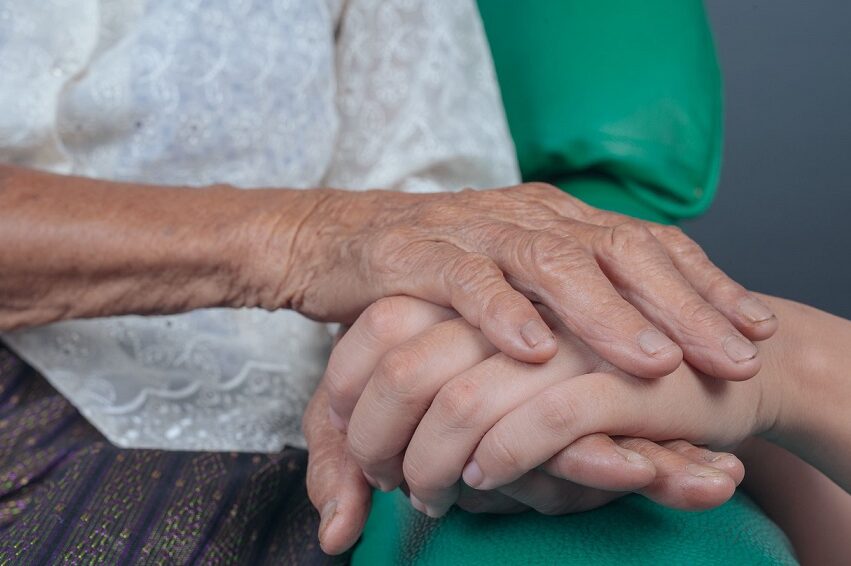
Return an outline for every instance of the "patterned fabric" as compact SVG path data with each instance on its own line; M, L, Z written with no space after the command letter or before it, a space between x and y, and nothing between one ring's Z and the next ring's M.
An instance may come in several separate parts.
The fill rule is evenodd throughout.
M275 454L201 453L119 449L110 444L63 398L43 378L0 344L0 564L32 565L53 564L340 564L346 559L333 559L321 553L316 536L319 517L307 500L304 480L307 458L305 451L291 448Z
M515 184L520 179L482 24L471 0L4 0L0 2L0 161L111 180L194 186L219 182L241 187L333 187L356 189L389 188L417 192ZM325 326L290 312L210 309L174 316L69 321L4 336L6 342L48 378L112 442L122 447L276 452L286 445L304 446L299 426L303 410L326 362L330 336Z

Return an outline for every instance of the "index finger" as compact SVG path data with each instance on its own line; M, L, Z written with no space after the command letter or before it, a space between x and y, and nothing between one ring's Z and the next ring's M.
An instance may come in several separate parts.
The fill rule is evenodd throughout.
M378 301L365 310L332 351L323 379L329 398L329 418L336 429L345 430L354 409L369 379L382 357L396 346L407 341L433 325L458 316L453 310L435 305L426 301L410 297L389 297Z
M645 436L639 429L647 420L646 407L642 407L641 399L627 381L643 380L600 373L591 373L550 386L505 416L485 434L462 474L465 483L477 489L494 489L515 480L526 472L543 464L562 449L584 436L597 432L633 436ZM659 382L643 381L646 386L655 386Z
M605 359L632 375L651 378L663 376L675 370L682 361L682 352L677 344L659 330L633 305L620 294L582 241L570 234L571 226L561 230L557 225L556 229L532 231L521 234L506 231L501 238L494 238L487 249L509 276L512 284L532 295L554 312L560 322ZM593 232L596 227L576 225L571 228Z

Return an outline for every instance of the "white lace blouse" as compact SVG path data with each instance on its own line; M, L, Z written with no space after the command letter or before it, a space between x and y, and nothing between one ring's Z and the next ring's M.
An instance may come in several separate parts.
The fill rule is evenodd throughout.
M0 160L61 173L148 183L198 185L226 182L246 189L259 186L373 188L429 191L516 183L518 174L484 33L472 0L0 0ZM287 311L209 309L176 316L115 318L64 322L4 335L3 340L43 373L110 440L120 446L196 450L277 451L285 445L304 446L299 427L303 409L324 367L331 339L326 327Z

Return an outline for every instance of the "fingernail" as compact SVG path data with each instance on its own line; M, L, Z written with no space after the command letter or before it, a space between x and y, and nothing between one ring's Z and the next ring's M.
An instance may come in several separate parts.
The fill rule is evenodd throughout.
M690 474L699 478L717 478L726 475L722 472L713 468L696 464L688 464L685 469Z
M323 539L328 528L329 528L335 517L337 504L337 500L334 499L325 504L320 514L321 518L319 529L319 538Z
M538 320L530 320L520 330L521 335L529 347L534 349L538 347L546 345L555 340L553 335L547 326Z
M346 432L346 424L345 422L334 409L329 407L329 420L334 428L341 432Z
M724 349L730 359L737 363L742 363L750 360L756 357L758 350L756 346L750 342L738 336L733 335L727 338L724 344Z
M775 316L772 310L756 297L748 296L740 301L739 306L741 313L752 322L757 323L767 321Z
M478 464L474 461L470 461L465 467L462 474L462 478L467 485L474 488L478 486L483 482L484 478L482 471Z
M643 467L647 467L652 466L652 462L647 458L640 454L631 450L625 449L615 445L615 450L631 465Z
M441 517L445 512L442 513L432 507L425 504L418 498L415 495L411 494L410 499L412 505L415 509L421 513L426 515L431 518L436 519Z
M392 483L383 479L378 479L364 472L364 476L371 485L375 488L383 492L389 492L394 490L396 486L391 484Z
M362 472L364 477L371 486L375 489L381 489L380 486L379 482L376 481L374 477L369 474L366 473L366 472Z
M734 456L729 453L718 453L707 450L703 456L704 461L711 463L717 463L725 459L731 458Z
M438 519L444 516L448 512L449 508L439 508L441 509L426 505L426 514L430 517L434 519Z
M641 349L647 354L651 356L655 356L666 350L677 346L666 336L655 329L648 329L640 333L638 337L638 342Z
M427 509L424 503L417 497L415 495L411 494L409 498L412 505L416 510L423 514L427 514Z

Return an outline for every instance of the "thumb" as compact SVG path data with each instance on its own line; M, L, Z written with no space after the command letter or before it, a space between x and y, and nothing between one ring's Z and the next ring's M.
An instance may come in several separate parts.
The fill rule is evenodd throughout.
M319 534L320 545L325 552L332 555L343 553L356 543L364 527L371 503L371 490L359 467L347 452L345 434L335 429L330 423L328 417L328 396L321 384L309 405L305 414L303 425L308 444L309 455L307 475L308 496L321 515Z

